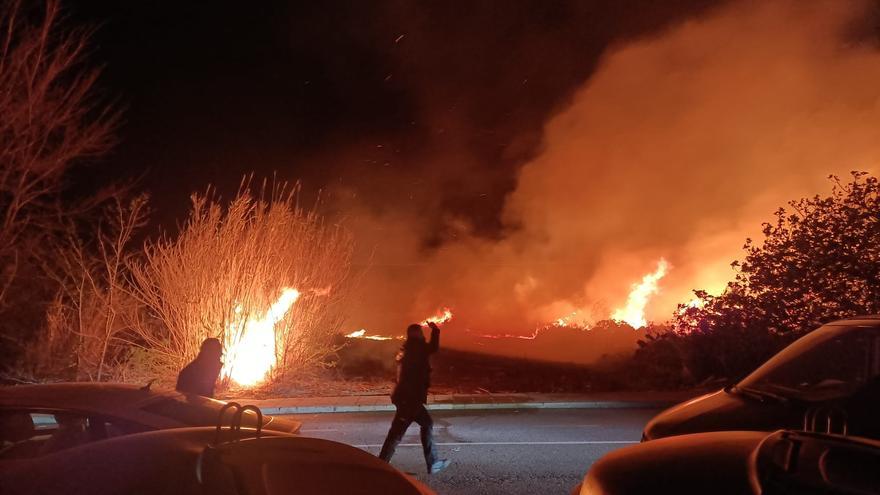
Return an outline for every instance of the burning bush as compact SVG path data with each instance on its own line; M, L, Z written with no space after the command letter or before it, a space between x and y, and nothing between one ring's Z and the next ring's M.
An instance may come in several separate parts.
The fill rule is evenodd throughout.
M191 215L176 238L164 238L147 246L143 262L133 265L132 272L138 297L149 310L133 326L140 344L152 358L147 360L160 373L179 369L196 355L201 341L207 337L219 337L224 344L223 378L244 387L279 378L288 371L318 361L331 350L331 339L343 323L353 242L350 235L339 226L325 224L316 211L303 209L297 205L298 187L276 187L267 193L265 183L260 194L255 197L246 181L237 195L225 208L212 192L193 196Z

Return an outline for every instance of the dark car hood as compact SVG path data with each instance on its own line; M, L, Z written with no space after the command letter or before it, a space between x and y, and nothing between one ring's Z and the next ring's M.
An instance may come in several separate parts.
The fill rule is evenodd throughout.
M877 469L880 462L880 442L857 437L780 430L769 434L765 432L730 431L682 435L639 444L611 452L594 464L575 493L594 495L657 493L732 495L757 494L880 494L880 476Z
M730 431L677 436L618 449L604 456L591 467L580 489L580 494L692 493L737 494L751 493L747 460L754 449L767 434L763 432Z
M769 431L786 428L798 428L801 424L803 411L795 405L770 399L764 401L746 396L725 389L698 397L665 410L653 418L646 426L644 432L644 440L651 440L676 435L714 431L748 430L755 431Z
M263 429L295 434L300 432L302 424L301 422L286 418L282 418L277 416L264 416L264 420Z

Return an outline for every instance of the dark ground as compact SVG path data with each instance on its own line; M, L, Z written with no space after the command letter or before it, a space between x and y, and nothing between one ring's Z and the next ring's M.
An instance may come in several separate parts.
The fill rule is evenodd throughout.
M607 391L631 388L634 384L625 377L618 374L616 364L624 361L627 356L610 356L604 360L590 365L552 362L443 348L432 359L432 390L436 392L471 393L537 392L550 393ZM375 381L386 384L391 382L395 375L395 356L401 341L378 341L347 339L346 345L337 354L334 371L341 379L359 381Z
M431 358L432 366L431 392L435 394L584 393L630 391L671 390L705 385L672 380L679 385L659 386L651 381L651 371L636 367L631 353L607 356L592 364L562 363L473 352L449 348L442 348ZM389 394L394 382L396 369L395 356L401 344L400 340L379 341L340 338L338 351L327 360L325 368L292 373L268 387L243 390L223 390L218 392L221 398L246 396L257 399L280 397L323 397Z
M394 466L417 477L441 495L448 494L567 494L580 482L592 463L607 452L639 441L643 425L659 411L655 409L589 409L581 410L478 411L434 411L435 436L441 456L449 458L453 463L445 472L430 476L426 474L416 425L411 426L392 461ZM392 418L392 413L338 414L290 415L303 423L302 434L348 443L377 455Z

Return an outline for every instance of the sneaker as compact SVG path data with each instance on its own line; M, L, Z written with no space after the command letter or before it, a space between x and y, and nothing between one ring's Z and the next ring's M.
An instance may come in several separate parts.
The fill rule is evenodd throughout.
M450 465L450 461L447 459L442 459L433 463L433 464L429 469L429 474L435 474L443 470Z

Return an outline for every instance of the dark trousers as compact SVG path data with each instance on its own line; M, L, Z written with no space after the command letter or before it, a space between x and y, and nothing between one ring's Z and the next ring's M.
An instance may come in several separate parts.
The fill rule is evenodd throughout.
M433 421L423 404L396 404L396 412L390 428L378 457L389 462L397 447L409 426L415 421L420 427L420 434L425 460L429 471L437 458L437 454L433 439Z

